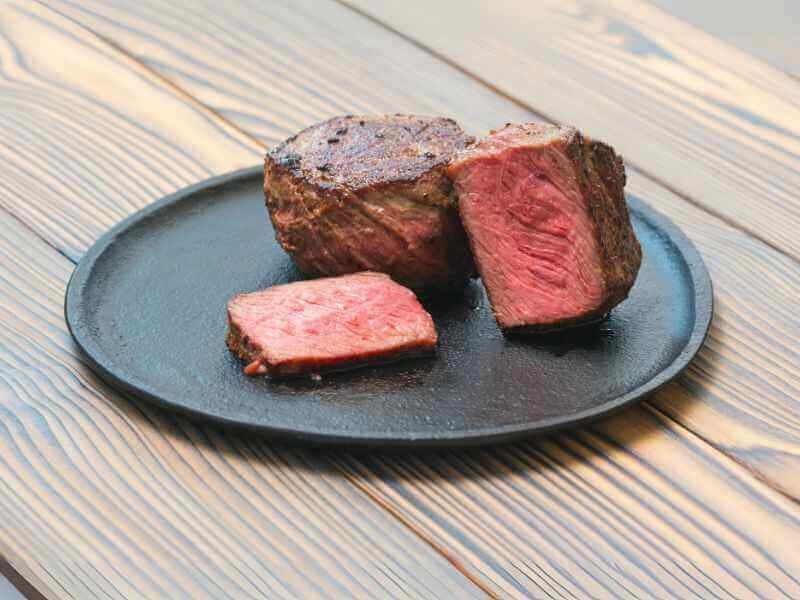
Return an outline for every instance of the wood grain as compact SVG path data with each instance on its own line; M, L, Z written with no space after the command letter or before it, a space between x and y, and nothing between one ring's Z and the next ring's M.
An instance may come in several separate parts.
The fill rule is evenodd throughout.
M800 20L800 3L783 0L761 0L757 2L730 2L726 0L707 0L700 2L693 0L649 0L666 12L780 69L800 80L800 56L796 50L800 45L800 29L797 25Z
M181 598L475 596L481 592L448 562L329 467L323 456L271 446L261 440L204 429L114 394L87 369L67 333L62 314L63 293L73 265L8 214L0 210L0 552L42 592L55 597ZM15 109L12 129L4 129L4 144L11 149L1 170L3 204L25 219L65 254L81 252L94 233L176 185L243 162L256 163L260 153L197 107L190 105L63 18L36 5L5 3L0 10L3 79L0 88L3 105Z
M205 429L119 396L99 381L85 366L63 324L61 301L73 265L0 211L0 510L0 548L6 547L26 566L35 586L61 597L193 598L318 597L478 597L480 591L446 561L334 471L322 455L267 445L266 440Z
M631 173L628 189L669 215L694 241L704 258L714 282L715 306L714 320L705 346L676 384L652 398L653 405L748 468L755 474L795 500L800 500L800 407L795 400L800 397L800 371L797 367L797 342L800 338L800 318L791 307L800 293L800 266L797 262L699 210L645 177Z
M27 598L30 600L46 600L46 598L34 588L4 560L0 559L0 596L5 600L23 600Z
M163 3L153 0L143 2L59 1L48 3L113 41L229 120L271 145L314 123L331 116L352 113L410 112L450 116L482 132L497 125L496 114L502 114L510 120L527 119L529 111L516 107L467 77L453 77L453 70L410 45L388 34L382 27L370 26L362 17L333 2L278 0L267 3L256 0L243 0L232 3L223 13L213 1Z
M404 533L388 529L373 507L362 507L334 473L326 473L324 455L278 450L257 439L202 430L157 411L118 398L83 368L63 327L59 306L71 264L0 214L0 328L4 442L0 450L2 519L0 537L29 552L31 562L53 577L50 586L81 598L101 594L158 597L164 588L186 590L186 595L253 595L254 589L287 596L317 592L313 557L337 565L336 575L356 567L338 562L355 550L336 548L344 539L359 539L359 558L374 557L367 582L385 573L420 597L429 597L430 580L416 587L407 579L423 570L425 553L413 554L414 567L383 566L388 558L379 551ZM694 595L789 597L800 589L794 538L800 531L797 507L677 425L636 408L592 430L539 443L483 452L437 454L420 457L333 455L354 486L383 503L472 573L483 587L503 596L546 594L569 597L683 597ZM322 588L320 595L359 594L346 580ZM207 576L226 583L224 591L191 577L199 563ZM332 498L355 507L348 518L331 509ZM152 561L170 568L152 574L147 567ZM319 489L321 479L336 489L334 495ZM459 593L441 586L430 593ZM433 564L426 577L443 568ZM302 565L302 580L292 564ZM64 556L82 559L63 564Z
M797 506L767 487L757 485L733 463L720 462L714 451L670 421L637 409L584 431L533 444L471 453L441 453L422 460L412 457L341 458L353 478L419 528L442 541L459 559L473 568L505 598L538 592L538 597L565 598L685 598L693 597L744 598L791 598L800 593L797 558L790 532L797 528Z
M268 16L249 3L232 4L224 16L216 14L213 6L201 3L175 3L166 11L156 2L101 3L90 0L70 0L57 5L125 47L245 128L251 123L284 123L284 116L270 103L256 100L268 92L271 82L301 74L307 82L327 82L319 87L293 88L295 106L303 106L309 122L329 116L331 110L357 112L368 107L335 104L338 92L362 84L387 97L377 105L391 111L391 102L401 102L405 111L447 110L473 131L507 120L535 118L509 101L493 95L491 102L464 92L475 82L401 39L377 35L381 27L333 3L271 3ZM796 340L800 338L800 320L790 307L800 291L798 263L697 208L632 169L629 188L676 220L699 246L710 267L716 286L717 316L707 346L686 377L658 404L671 416L789 495L800 499L800 428L800 409L794 399L800 396L800 374L796 367ZM306 56L331 56L325 64L299 58L285 68L283 56L295 48ZM237 39L237 46L208 48L218 36ZM415 66L414 70L396 71L396 57ZM202 73L214 73L214 85L198 84ZM373 73L392 72L391 86L381 78L370 79ZM246 117L241 117L240 97L251 99ZM370 40L373 44L367 56L355 40ZM345 67L354 63L364 66L360 73ZM481 110L480 119L473 118L476 106ZM257 127L253 132L264 136L265 129ZM397 90L414 90L400 96ZM258 82L246 87L241 81Z
M136 64L60 16L56 22L36 4L3 4L0 16L0 60L2 75L0 160L3 164L3 184L0 188L0 204L57 245L65 254L74 259L109 225L160 196L210 176L259 162L260 148L248 138L199 107L186 111L185 100ZM84 219L82 210L76 210L75 198L93 206L97 219Z
M451 63L485 81L523 105L532 108L551 119L574 124L613 143L635 166L707 209L795 257L800 257L800 204L796 199L800 178L800 82L639 0L582 0L541 2L458 0L432 3L419 0L405 3L342 0L435 51Z
M685 429L650 409L635 409L590 430L537 443L490 451L410 457L334 455L335 462L350 482L481 582L483 586L502 596L567 597L749 597L790 597L800 592L796 575L799 566L791 543L798 529L798 506L751 477L746 470ZM191 426L141 406L135 408L147 416L136 422L138 434L166 453L158 441L164 429L188 455L157 461L184 475L204 481L214 469L196 466L226 460L228 448L253 448L257 441L199 432ZM19 263L34 265L21 279L41 284L42 294L13 291L12 299L30 295L36 300L8 313L24 324L22 340L35 328L40 353L25 345L20 353L34 361L62 360L59 348L70 346L56 312L63 284L37 273L54 270L50 263L38 264L26 255ZM663 189L659 191L665 210L685 224L696 224L733 240L714 255L720 262L731 247L751 245L768 274L753 285L777 279L795 263L745 235L709 217ZM747 377L747 339L739 340L725 329L716 332L721 350L709 356L710 372L700 371L701 389L710 387L718 407L728 410L732 395L717 386L714 370L723 363L736 379L728 383L737 391L741 382L773 401L777 397L765 383ZM108 410L135 405L117 399L78 365L72 367L83 387L69 386L59 379L45 389L54 390L47 403L66 403L65 413L77 412L62 397ZM301 459L286 461L276 479L287 484L285 505L312 517L318 507L307 508L292 495L305 460L321 470L321 456L300 454ZM200 491L193 510L216 510L210 515L201 513L192 523L206 523L205 519L233 519L212 493ZM108 217L77 196L68 216L99 221L87 227L106 227ZM14 385L21 395L45 374L60 371L52 362L44 362L34 378L29 364L20 369L24 383ZM659 395L668 405L684 384L682 380ZM691 416L700 403L688 399L676 413ZM635 174L630 185L635 192L654 185ZM59 578L75 586L78 579L56 563ZM452 88L448 79L432 91L416 90L419 97ZM230 493L232 477L216 484L216 494ZM100 472L125 473L129 467L120 461ZM273 456L278 451L260 445L256 456ZM46 238L54 245L64 244L57 230ZM14 249L27 246L28 239L8 244ZM735 254L724 268L743 259ZM272 572L270 564L263 566L263 577ZM784 383L795 390L796 379ZM458 105L458 96L444 99ZM738 299L735 286L728 297ZM50 432L50 420L40 429Z
M535 590L543 597L685 598L692 597L772 598L793 597L800 592L792 541L787 533L797 518L800 489L796 398L800 397L796 352L800 321L792 312L793 300L800 292L800 270L793 260L711 217L635 172L631 177L629 189L654 203L679 223L698 242L716 284L716 316L706 347L683 375L648 401L650 411L634 409L579 433L558 436L548 441L483 452L445 453L424 457L340 457L355 483L408 522L444 546L502 596L522 595ZM767 522L775 506L789 518ZM734 460L721 460L704 439ZM766 535L780 545L761 546L760 535ZM770 487L755 485L748 472L768 482Z

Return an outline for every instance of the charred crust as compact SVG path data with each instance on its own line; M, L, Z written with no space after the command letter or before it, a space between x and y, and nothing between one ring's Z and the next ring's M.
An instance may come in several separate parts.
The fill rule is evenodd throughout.
M324 172L327 178L357 193L361 189L415 181L431 170L446 166L456 153L474 143L474 138L463 131L453 119L398 114L393 116L337 117L306 129L278 145L267 154L267 160L278 169L287 169L297 176L307 179L309 184L315 184L320 172ZM356 119L360 127L353 128L347 124ZM327 165L327 169L319 169L318 165Z
M310 275L335 275L368 269L388 272L397 280L416 289L437 288L466 280L475 270L458 214L455 195L445 169L451 158L474 140L451 119L397 115L396 116L335 118L307 129L268 153L265 162L265 200L278 242L293 258L301 270ZM399 221L386 221L368 210L368 205L380 207L384 203L389 212L419 215L431 225L432 230L409 230ZM359 246L359 238L377 239L375 251ZM396 252L383 251L383 240L392 247L403 248ZM330 138L338 138L338 143L329 143Z
M626 298L640 268L642 256L640 245L633 232L624 191L626 176L623 160L605 143L582 137L579 149L580 161L574 164L581 165L580 179L593 219L598 246L602 253L603 272L606 291L606 302L599 308L606 311Z
M228 330L225 340L227 347L243 361L249 363L259 359L262 351L252 343L247 335L243 335L241 329L231 320L229 314L228 323Z

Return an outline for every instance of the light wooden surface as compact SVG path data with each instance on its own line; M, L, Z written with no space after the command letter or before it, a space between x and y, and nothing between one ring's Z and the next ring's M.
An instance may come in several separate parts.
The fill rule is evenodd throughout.
M727 0L652 0L654 4L670 14L691 24L795 77L800 79L800 54L796 51L800 45L800 4L792 0L760 0L756 2L731 2Z
M456 0L431 3L420 0L406 2L348 0L344 1L435 52L455 66L493 85L500 92L550 118L577 124L599 137L611 139L631 163L687 198L795 257L800 257L800 238L795 234L800 222L800 205L795 201L800 178L800 82L679 21L641 0L584 0L539 2Z
M382 38L374 32L382 27L340 5L311 2L272 3L262 14L249 3L215 18L215 7L186 1L172 4L172 13L161 10L158 1L113 6L81 0L82 10L74 10L71 4L57 5L105 36L121 44L146 63L170 73L181 88L243 128L253 121L283 126L282 104L255 102L269 82L298 72L304 80L321 82L320 89L330 90L319 107L314 104L321 100L317 89L294 89L294 107L306 107L307 120L285 124L291 132L343 109L326 105L335 101L336 94L360 86L372 89L376 98L385 89L386 101L376 103L379 110L389 110L392 103L410 111L451 114L476 134L504 121L537 117L497 95L486 95L490 90L402 39ZM797 422L800 409L793 400L800 395L798 378L769 378L770 365L753 351L759 339L761 349L770 348L781 372L793 369L796 341L800 336L800 319L788 308L800 290L800 272L795 261L751 236L702 211L638 171L632 170L628 189L654 204L684 227L703 252L716 283L716 323L728 323L727 328L713 327L708 345L690 372L695 383L686 378L658 405L694 431L791 494L800 494L800 481L787 466L799 464L800 432L792 424ZM283 48L302 48L302 56L319 56L342 37L337 56L342 64L368 64L368 72L332 68L330 63L291 64L280 70L283 60L264 61L258 57L281 55ZM228 109L237 99L224 90L235 87L246 65L247 78L259 86L238 88L240 95L252 99L247 116L240 118L245 106L235 111ZM759 327L755 339L749 338L754 311L770 316L780 327ZM775 286L774 281L781 282L762 309L752 306L758 290ZM703 404L695 405L685 391L698 383L705 383ZM398 90L412 90L418 81L446 81L447 85L416 89L413 96L399 96ZM227 49L212 46L216 35L239 40ZM202 73L216 73L216 86L196 84ZM159 48L147 43L146 32L158 31ZM385 40L370 47L369 60L359 40ZM257 132L266 145L277 141L264 128ZM389 87L369 73L391 73ZM396 57L416 66L413 71L401 70ZM749 262L742 263L741 248L748 248ZM764 410L765 400L781 409ZM713 369L722 375L713 379L708 375Z
M459 94L471 99L462 119L484 128L499 125L484 118L469 118L481 104L476 78L519 105L553 120L570 122L613 142L631 163L686 197L798 258L800 242L794 232L800 221L800 207L792 200L800 181L799 82L639 0L551 0L544 2L457 0L437 2L343 1L381 24L368 29L336 4L241 1L223 15L216 15L214 2L170 3L169 9L156 2L100 2L96 0L59 0L55 5L109 37L229 118L244 125L265 122L258 107L272 106L276 116L298 115L298 91L325 114L341 112L342 102L356 110L385 110L386 102L374 102L385 89L394 106L405 106L396 95L420 104L416 92L423 89L448 112L442 67L446 64L471 75ZM410 46L386 35L392 30L431 52L411 53ZM269 129L252 128L254 132L274 141ZM314 85L297 75L314 71ZM287 92L268 91L275 81ZM276 35L263 36L265 23ZM335 60L344 50L349 60Z
M213 597L380 597L401 595L454 597L478 595L467 579L401 523L389 516L352 484L331 469L324 456L272 446L262 439L228 435L201 428L115 394L87 370L70 339L61 316L62 296L73 265L7 215L0 212L0 392L3 402L0 411L0 550L14 568L22 562L34 586L60 597L190 598Z
M475 587L444 558L335 472L321 456L272 447L264 440L227 436L200 428L116 395L87 370L69 337L62 316L63 294L73 263L95 235L126 214L188 181L259 160L260 152L238 135L63 17L37 5L5 3L0 10L0 45L4 60L0 96L5 106L19 104L12 127L5 130L4 146L36 157L3 169L2 205L10 211L0 213L0 549L11 564L23 562L38 585L60 597L278 597L455 596L475 594Z
M238 2L222 11L212 2L105 2L58 0L46 4L0 2L0 154L0 327L0 555L47 597L468 597L800 597L798 438L798 296L800 276L792 234L799 205L792 195L797 157L790 134L771 138L766 130L743 142L741 124L724 115L704 120L709 99L691 86L674 99L619 85L617 71L587 57L587 48L645 78L663 79L665 90L691 70L734 92L724 113L768 114L787 134L799 130L792 80L644 4L527 3L465 4L451 14L460 25L432 33L445 3L427 3L424 22L408 17L389 3L364 3L368 18L336 2ZM407 456L290 450L261 439L206 430L112 392L86 369L65 331L60 306L71 265L107 226L165 193L213 174L258 162L263 146L332 113L400 111L450 114L478 133L494 125L544 114L576 123L622 147L633 164L629 188L679 222L703 253L716 283L717 313L709 342L687 373L644 405L579 432L500 449ZM527 64L478 51L466 67L458 62L471 43L496 44L469 29L484 21L484 33L498 32L504 11L535 28L529 37L506 35L510 57L525 51L547 63L547 86L531 87L544 69L520 76ZM637 31L676 52L704 49L704 63L679 62L679 73L627 46ZM668 130L655 109L686 120L686 130ZM751 172L737 171L722 158L750 158Z

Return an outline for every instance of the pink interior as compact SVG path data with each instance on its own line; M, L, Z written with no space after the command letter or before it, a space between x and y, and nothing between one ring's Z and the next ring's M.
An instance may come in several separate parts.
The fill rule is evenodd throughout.
M603 278L597 243L581 192L578 188L570 161L552 145L511 147L494 155L477 157L466 162L456 176L462 219L469 234L478 266L499 323L504 327L544 324L576 318L596 308L601 301L603 292Z
M238 296L228 305L231 318L263 352L263 359L274 365L296 361L326 365L340 361L374 358L409 347L436 344L436 332L430 316L419 303L414 293L381 274L361 273L335 278L327 278L274 287L260 292Z

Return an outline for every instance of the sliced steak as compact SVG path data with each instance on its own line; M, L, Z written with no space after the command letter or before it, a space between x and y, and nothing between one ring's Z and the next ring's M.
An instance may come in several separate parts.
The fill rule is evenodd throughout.
M623 191L626 177L622 160L608 145L589 139L572 127L532 123L519 125L509 125L462 152L448 169L458 193L461 217L499 325L505 330L518 329L544 331L599 320L626 297L640 268L641 250L632 228Z
M367 270L385 272L398 281L415 288L443 287L462 282L475 271L452 192L452 184L445 174L446 165L458 151L473 141L452 119L399 115L388 116L348 116L334 118L309 128L290 138L268 153L265 160L265 190L266 202L278 241L305 273L317 276L337 275Z
M437 334L432 319L420 304L412 291L394 282L385 274L367 272L338 277L304 281L272 287L258 292L237 295L228 302L229 329L226 341L229 348L247 363L244 372L250 375L267 374L273 376L282 376L338 370L394 360L410 355L434 352L437 341Z

